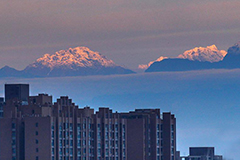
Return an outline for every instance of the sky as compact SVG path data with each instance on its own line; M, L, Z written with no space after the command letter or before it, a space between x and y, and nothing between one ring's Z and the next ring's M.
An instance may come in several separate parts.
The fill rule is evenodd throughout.
M96 110L100 107L109 107L114 111L122 112L123 111L130 111L141 108L160 108L161 112L170 112L174 114L177 120L177 149L181 151L181 155L188 155L188 147L215 147L216 154L222 155L229 160L238 160L240 156L239 150L240 142L240 101L239 97L240 89L240 69L234 70L215 70L199 71L177 72L143 73L127 75L97 76L72 77L21 79L0 79L0 96L3 96L3 91L4 83L30 83L30 95L36 95L39 93L45 93L53 95L53 101L62 96L68 96L80 107L90 106Z
M17 69L23 69L29 64L46 53L52 54L57 51L63 49L68 49L69 47L84 46L89 47L91 50L99 52L120 65L130 69L137 69L139 64L146 64L150 61L154 60L161 56L174 57L182 53L186 50L201 46L205 47L208 45L216 44L218 48L226 50L235 43L239 41L240 33L239 9L240 5L240 0L180 0L116 0L112 1L104 0L67 0L48 0L43 1L35 0L10 1L4 0L0 0L0 67L7 65L11 66Z

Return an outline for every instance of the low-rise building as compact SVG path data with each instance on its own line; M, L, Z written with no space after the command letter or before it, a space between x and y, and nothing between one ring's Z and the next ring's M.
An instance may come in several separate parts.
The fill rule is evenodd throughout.
M182 156L182 160L221 160L224 158L220 155L215 155L215 151L214 147L190 147L189 150L189 156L183 157Z

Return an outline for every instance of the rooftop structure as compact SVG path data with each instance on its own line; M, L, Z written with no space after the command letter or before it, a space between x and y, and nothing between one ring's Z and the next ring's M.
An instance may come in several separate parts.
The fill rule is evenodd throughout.
M182 157L182 160L221 160L224 158L220 155L215 155L214 147L190 147L189 150L189 156L185 157Z

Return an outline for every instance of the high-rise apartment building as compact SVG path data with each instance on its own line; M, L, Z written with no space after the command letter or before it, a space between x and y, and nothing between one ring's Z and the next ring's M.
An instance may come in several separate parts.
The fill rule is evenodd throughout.
M13 102L21 102L22 104L26 104L28 102L29 92L29 84L5 84L5 101L7 104L10 99L12 103Z
M45 94L40 94L37 96L32 96L28 97L28 103L24 105L21 102L17 103L8 103L3 106L4 113L2 118L0 118L0 159L25 160L76 160L131 160L135 159L142 160L175 160L176 148L176 118L170 113L166 113L160 114L160 109L139 109L126 113L113 112L108 108L100 108L96 113L90 107L80 108L73 103L67 96L61 97L54 103L52 103L52 96Z
M174 116L170 113L165 113L163 114L162 123L162 127L163 125L162 132L163 136L162 137L163 144L162 151L163 160L167 159L172 160L176 160L176 120Z
M127 128L128 146L127 151L129 159L148 160L175 160L176 146L176 120L174 116L170 113L164 113L161 115L159 109L137 109L133 112L125 113L122 114L122 117L127 119Z

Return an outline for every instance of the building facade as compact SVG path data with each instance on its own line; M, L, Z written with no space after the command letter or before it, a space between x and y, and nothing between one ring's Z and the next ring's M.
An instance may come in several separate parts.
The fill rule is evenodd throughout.
M5 84L5 100L6 104L10 99L11 103L13 101L17 102L17 101L23 104L27 104L29 95L29 84Z
M99 111L95 112L90 107L80 108L76 105L66 96L61 97L54 103L52 103L52 96L45 94L40 94L37 96L28 96L28 104L16 101L14 97L12 102L8 99L9 103L3 104L3 116L0 120L0 159L25 160L41 160L45 159L58 160L131 160L135 159L142 160L176 160L176 120L173 114L169 113L165 113L161 114L159 109L137 109L134 111L123 113L114 112L108 108L99 108Z
M2 97L0 97L0 118L3 117L3 112L4 98Z

